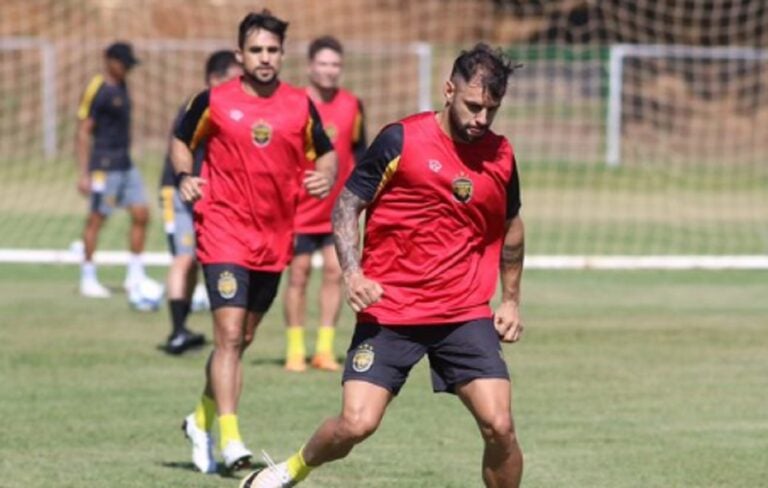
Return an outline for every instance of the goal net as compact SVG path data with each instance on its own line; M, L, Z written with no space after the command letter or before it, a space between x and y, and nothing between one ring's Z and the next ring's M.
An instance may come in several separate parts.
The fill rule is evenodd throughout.
M458 52L481 40L503 47L523 68L515 72L494 128L511 139L519 161L530 264L546 266L716 266L720 263L765 267L768 235L768 6L748 0L422 0L283 0L276 2L233 0L87 0L79 3L48 0L4 0L0 6L0 248L0 259L73 259L68 254L41 254L34 251L66 251L79 238L88 203L77 194L73 143L78 102L89 79L101 69L103 47L115 40L131 40L142 62L128 80L134 102L132 153L153 203L172 119L180 103L202 87L204 58L214 49L235 47L237 23L246 12L266 7L290 21L283 79L296 84L305 84L305 48L313 36L335 34L346 46L344 85L363 98L370 139L383 124L416 111L440 108L442 85ZM128 218L118 211L102 232L99 250L125 250ZM164 246L159 211L154 211L147 248L162 257Z

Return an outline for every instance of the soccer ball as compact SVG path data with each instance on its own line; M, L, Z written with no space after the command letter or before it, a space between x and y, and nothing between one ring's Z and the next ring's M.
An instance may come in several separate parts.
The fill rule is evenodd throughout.
M132 286L128 291L128 298L129 304L133 309L144 312L157 311L162 303L164 294L164 286L157 282L149 278L145 278Z
M194 291L191 302L191 309L193 312L197 312L210 310L210 302L206 288L204 284L198 283Z

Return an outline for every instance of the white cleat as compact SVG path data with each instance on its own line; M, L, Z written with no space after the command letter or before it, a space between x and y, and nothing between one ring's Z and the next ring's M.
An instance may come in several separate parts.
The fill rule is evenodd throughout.
M276 465L266 452L262 450L262 456L268 467L251 473L241 481L239 488L290 488L296 485L287 470L287 463L283 462Z
M226 468L230 470L237 470L246 468L250 466L250 462L253 455L251 451L247 449L243 443L238 441L230 441L222 450L221 452Z
M194 464L202 473L209 474L216 473L218 468L217 463L213 455L213 449L214 441L213 437L210 433L198 428L195 422L194 414L190 414L185 419L182 425L182 429L185 435L192 445L192 459Z
M81 280L79 288L80 294L85 297L92 298L108 298L112 296L109 290L96 280Z

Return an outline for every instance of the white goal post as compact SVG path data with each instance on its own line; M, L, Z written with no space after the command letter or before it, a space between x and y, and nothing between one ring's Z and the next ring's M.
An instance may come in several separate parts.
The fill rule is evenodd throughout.
M768 50L743 47L709 47L674 45L615 44L610 47L608 81L609 85L608 106L606 128L606 165L613 167L621 165L622 157L622 103L625 61L630 58L641 58L674 59L687 58L705 60L727 60L768 61Z

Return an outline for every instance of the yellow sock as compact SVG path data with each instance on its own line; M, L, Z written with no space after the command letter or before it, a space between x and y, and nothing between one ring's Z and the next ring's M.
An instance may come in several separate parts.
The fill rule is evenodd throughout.
M303 457L303 446L298 452L289 458L286 462L288 472L292 480L298 482L304 480L309 475L313 468L307 465Z
M286 329L287 344L286 357L291 358L299 357L303 358L306 356L306 352L304 340L304 328L299 326L291 326Z
M204 394L197 405L194 413L195 423L198 428L207 432L211 430L215 416L216 410L215 403L212 398Z
M335 332L335 327L329 326L322 326L318 328L316 347L316 354L333 354L333 347Z
M231 441L243 442L239 430L237 416L236 414L226 414L219 417L220 434L221 434L220 444L222 449Z

